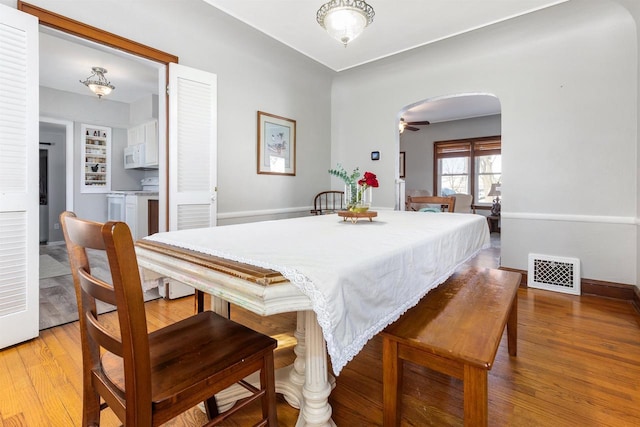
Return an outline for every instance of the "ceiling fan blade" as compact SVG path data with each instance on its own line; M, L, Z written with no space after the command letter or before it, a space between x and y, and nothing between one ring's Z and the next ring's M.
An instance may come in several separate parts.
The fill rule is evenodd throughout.
M406 126L405 129L413 131L417 131L421 129L414 127L410 126Z
M407 125L419 126L424 125L428 125L431 123L428 121L417 121L413 122L407 122Z

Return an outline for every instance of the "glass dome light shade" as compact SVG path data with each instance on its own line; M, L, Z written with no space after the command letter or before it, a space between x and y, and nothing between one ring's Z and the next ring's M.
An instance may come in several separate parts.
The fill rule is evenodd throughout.
M334 38L342 43L346 47L348 43L355 39L363 32L364 28L372 22L375 15L373 8L363 0L332 0L322 6L318 11L316 18L318 23Z
M110 94L112 90L112 88L99 83L90 83L88 86L90 90L100 97L105 96Z
M360 11L349 8L341 8L328 13L324 21L326 30L331 36L345 45L345 46L359 36L363 31L367 24L367 21L365 17Z

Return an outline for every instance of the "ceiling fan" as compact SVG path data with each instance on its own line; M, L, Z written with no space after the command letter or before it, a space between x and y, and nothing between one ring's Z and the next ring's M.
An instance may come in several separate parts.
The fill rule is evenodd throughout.
M421 129L418 128L414 126L430 125L430 121L422 121L406 122L403 117L402 119L401 117L399 124L399 129L400 133L403 133L405 129L413 131L417 131Z

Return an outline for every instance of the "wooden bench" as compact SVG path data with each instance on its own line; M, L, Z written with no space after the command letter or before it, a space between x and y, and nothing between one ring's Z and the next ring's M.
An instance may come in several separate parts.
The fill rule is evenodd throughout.
M399 425L402 390L403 360L409 361L462 380L464 393L464 426L488 426L488 396L487 377L494 361L505 326L507 330L509 355L517 356L517 292L521 278L520 273L473 267L465 267L454 274L444 283L431 291L414 307L382 332L383 342L383 425L387 427Z

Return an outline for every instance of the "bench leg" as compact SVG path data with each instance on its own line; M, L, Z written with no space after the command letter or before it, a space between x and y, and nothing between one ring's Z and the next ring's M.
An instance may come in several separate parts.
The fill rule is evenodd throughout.
M507 322L507 328L508 350L510 356L517 356L517 325L518 297L517 292L512 303L512 307Z
M487 370L468 365L464 365L464 372L463 386L464 390L464 427L486 427L488 424L488 397Z
M383 427L393 427L399 425L402 383L403 369L402 371L403 362L398 356L398 342L385 337L383 341Z

